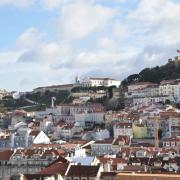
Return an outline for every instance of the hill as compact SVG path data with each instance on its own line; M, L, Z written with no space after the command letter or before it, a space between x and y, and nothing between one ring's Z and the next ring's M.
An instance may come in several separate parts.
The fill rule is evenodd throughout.
M47 91L43 94L39 93L27 93L27 94L22 96L18 99L13 99L13 97L11 96L6 96L1 99L3 100L0 100L0 112L3 112L7 110L19 109L24 109L28 111L37 110L44 110L46 106L47 107L50 107L51 105L51 99L52 97L56 97L56 104L60 104L59 103L71 101L70 97L69 96L69 92L67 91L61 91L53 92Z
M154 83L159 83L163 80L178 79L180 79L180 60L178 59L174 59L176 60L169 59L167 64L166 64L162 66L157 66L153 68L147 68L143 69L140 73L136 74L132 74L122 81L122 86L126 87L128 85L132 83L139 82L146 82L146 81Z
M117 99L112 98L112 91L114 87L108 87L110 88L104 87L75 87L69 92L65 90L58 91L54 92L47 91L43 94L39 92L35 93L29 93L21 97L20 99L16 100L9 96L4 97L0 102L0 112L4 112L6 110L10 110L18 108L23 108L27 110L40 110L45 108L46 107L50 107L51 103L51 99L52 97L56 97L56 104L63 103L68 103L73 101L74 97L71 96L72 93L85 92L89 92L94 93L102 90L106 92L106 96L102 97L103 98L90 99L89 102L95 102L102 103L109 110L115 110L122 109L124 106L124 93L127 89L127 86L132 83L139 82L146 82L146 81L159 84L162 80L179 79L180 79L180 56L179 59L174 59L176 60L169 59L167 63L165 65L153 67L154 68L146 68L137 74L133 74L124 79L121 84L119 91L121 96Z

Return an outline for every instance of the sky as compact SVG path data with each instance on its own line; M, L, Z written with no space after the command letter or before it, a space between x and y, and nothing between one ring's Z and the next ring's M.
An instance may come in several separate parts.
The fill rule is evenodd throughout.
M180 48L180 0L0 0L0 89L23 91L30 91L36 87L49 85L73 83L77 73L81 78L86 77L108 77L122 80L131 74L137 73L147 67L152 67L165 64L169 58L172 58L177 55L176 50Z

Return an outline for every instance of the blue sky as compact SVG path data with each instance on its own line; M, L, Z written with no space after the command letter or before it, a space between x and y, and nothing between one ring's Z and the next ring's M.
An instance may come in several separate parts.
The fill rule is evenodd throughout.
M0 75L0 87L9 90L28 91L40 86L66 83L70 83L74 81L74 77L78 73L81 78L87 76L112 77L121 80L131 74L139 72L142 68L165 64L167 59L176 55L176 49L180 49L180 44L179 40L180 34L180 0L81 0L0 0L0 64L1 68Z

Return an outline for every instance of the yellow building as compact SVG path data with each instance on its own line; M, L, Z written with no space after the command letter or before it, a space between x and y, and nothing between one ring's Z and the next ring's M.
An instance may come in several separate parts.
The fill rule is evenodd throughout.
M133 138L143 138L147 137L147 127L143 125L133 125L132 129L133 127Z

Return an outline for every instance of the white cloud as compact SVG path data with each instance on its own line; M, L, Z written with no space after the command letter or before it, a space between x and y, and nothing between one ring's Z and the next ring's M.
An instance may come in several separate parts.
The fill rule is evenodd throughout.
M19 36L16 42L15 47L18 48L32 48L38 44L38 42L39 44L41 40L44 36L46 34L44 33L39 32L36 28L32 27L30 28L29 28Z
M112 35L120 39L122 38L126 38L129 34L130 33L127 25L119 23L115 23L113 26L112 33L114 34Z
M24 51L15 51L9 50L7 51L1 51L0 54L0 62L1 66L3 64L9 63L16 62L16 61L20 56L23 52Z
M117 50L117 45L113 39L107 37L103 37L99 39L98 40L98 46L101 50L101 48L106 50L109 51L113 51Z
M143 21L144 23L153 24L153 25L156 24L160 23L161 24L171 22L179 21L180 9L180 4L178 4L170 0L150 0L152 1L146 0L141 0L136 10L132 12L129 16L130 18L135 19L139 21Z
M179 4L175 4L173 1L155 0L150 1L144 0L139 1L136 9L124 12L113 10L119 8L109 7L104 1L98 0L79 0L75 1L71 0L42 0L38 2L45 9L52 10L56 20L57 25L51 24L51 28L52 32L57 32L52 37L47 33L43 33L44 29L39 30L34 27L29 28L18 37L16 43L7 50L0 53L0 61L3 71L0 72L0 80L3 81L3 77L7 77L6 81L3 85L7 82L13 82L13 79L17 79L17 83L13 84L9 83L10 88L15 87L19 89L24 89L44 85L67 83L72 82L74 76L78 71L81 76L107 76L122 79L131 74L136 73L146 67L151 67L155 65L166 63L166 58L168 59L176 47L180 44L178 38L180 35L180 21L178 17L180 16ZM21 0L25 7L29 6L28 0ZM20 1L9 1L5 4L12 3L17 5ZM123 0L114 0L117 2L126 2ZM107 3L112 1L106 0ZM8 67L8 70L4 69Z
M50 65L58 62L63 64L65 60L66 61L68 55L69 57L71 53L71 49L67 45L54 42L49 43L43 42L41 42L34 47L30 49L25 52L19 57L18 62L31 63L31 62L36 63L46 63Z
M41 0L41 3L42 7L48 10L52 10L61 6L59 5L62 5L62 1L64 0Z
M151 44L166 44L167 46L177 44L179 43L178 37L180 36L180 18L179 20L180 14L180 4L170 0L150 0L152 1L146 0L141 0L136 10L134 11L129 14L129 19L133 21L133 20L136 21L137 28L146 29L147 29L146 35L145 33L142 38L149 38Z
M115 2L120 3L124 3L130 0L112 0Z
M12 6L16 6L22 8L31 6L34 2L34 0L0 0L0 6L8 5Z
M70 39L80 39L85 37L89 35L94 32L101 31L108 25L109 21L110 20L114 17L115 13L114 9L107 8L100 5L89 3L75 3L73 4L69 4L62 7L62 11L60 19L58 23L59 23L59 29L61 30L64 37Z

